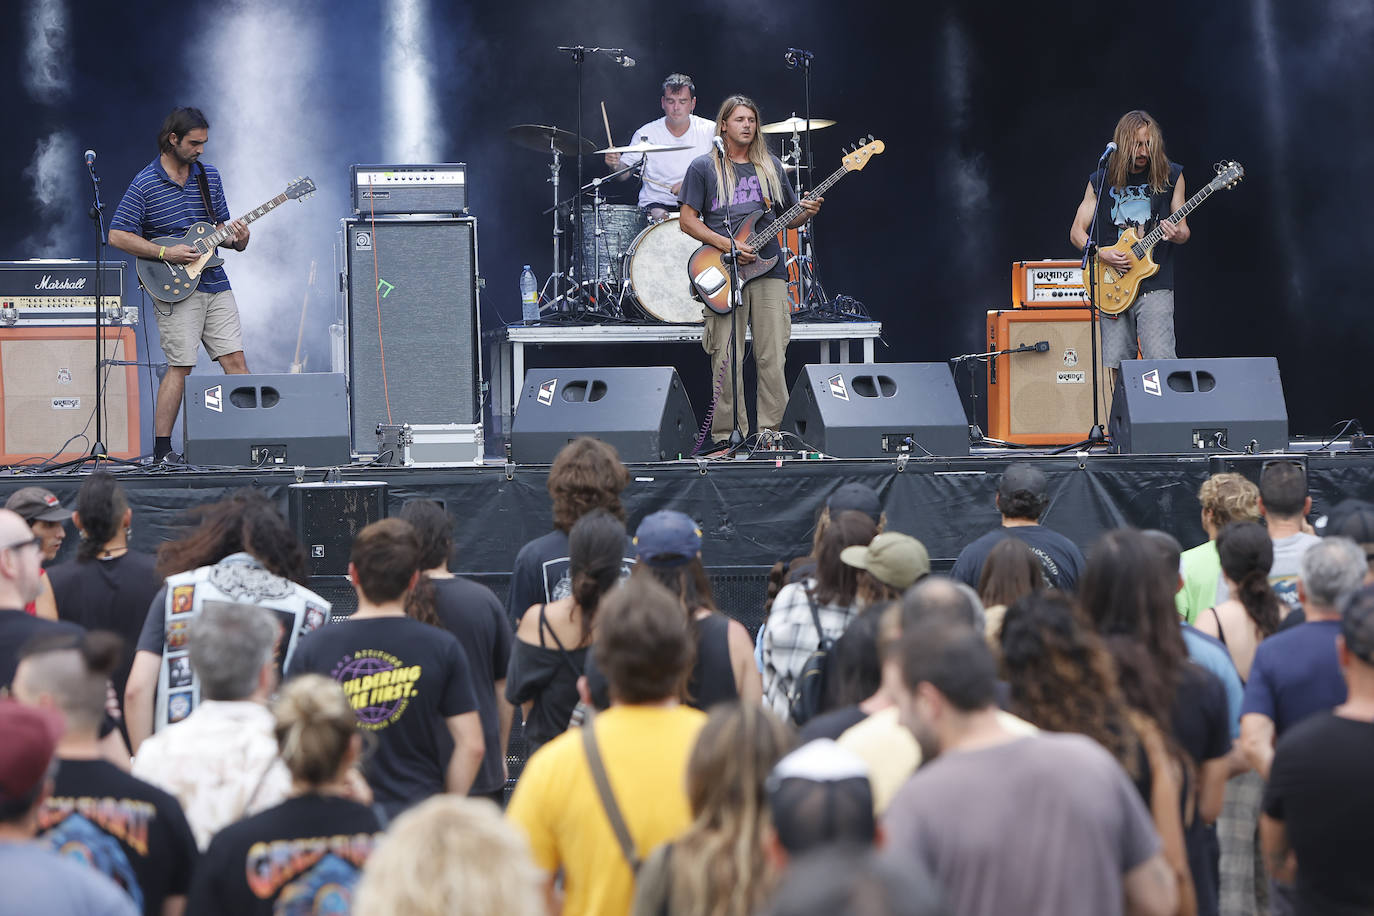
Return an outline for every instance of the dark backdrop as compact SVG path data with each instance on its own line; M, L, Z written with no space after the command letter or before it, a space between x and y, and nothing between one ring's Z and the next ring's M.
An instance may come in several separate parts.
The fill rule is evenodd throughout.
M1357 369L1369 340L1363 272L1369 247L1359 222L1374 200L1361 177L1370 161L1370 102L1374 92L1374 7L1360 1L1157 2L1136 8L1093 2L1013 5L723 0L655 5L631 0L367 3L222 3L168 15L166 6L27 2L6 3L0 49L11 77L4 100L7 141L0 149L0 258L91 256L81 149L96 147L111 211L131 175L154 155L152 137L165 111L177 104L199 104L213 124L207 158L223 167L232 208L245 211L305 171L320 185L319 198L257 224L254 248L228 261L249 325L250 360L261 370L283 370L291 357L303 299L309 306L305 344L312 370L328 366L328 325L338 311L333 250L338 219L346 214L347 166L402 154L469 163L471 211L478 216L485 322L517 320L519 265L549 271L547 160L505 142L506 126L529 122L576 126L574 68L556 44L624 46L639 62L633 70L596 57L585 66L585 132L603 140L598 103L605 99L618 141L658 112L658 82L672 69L694 75L704 118L732 91L753 95L770 121L803 109L802 78L781 59L788 45L814 50L813 113L841 123L813 136L820 175L838 166L842 145L871 132L888 150L830 192L817 233L826 290L858 298L886 328L882 360L938 360L981 348L984 310L1008 305L1008 267L1016 259L1070 256L1067 229L1094 162L1122 111L1141 106L1157 116L1191 190L1202 186L1218 159L1239 159L1248 178L1192 216L1193 238L1177 259L1178 347L1182 356L1277 355L1295 433L1317 434L1363 410L1369 386ZM420 138L401 147L398 111L418 96L393 78L408 63L429 93ZM664 362L662 356L583 354L583 358ZM418 18L420 28L403 31L404 14ZM321 270L308 290L310 261Z

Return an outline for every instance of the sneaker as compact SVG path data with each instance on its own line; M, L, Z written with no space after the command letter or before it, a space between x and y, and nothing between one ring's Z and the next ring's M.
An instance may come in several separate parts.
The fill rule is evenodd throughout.
M172 451L164 455L160 460L154 463L162 465L184 466L186 463L184 455Z

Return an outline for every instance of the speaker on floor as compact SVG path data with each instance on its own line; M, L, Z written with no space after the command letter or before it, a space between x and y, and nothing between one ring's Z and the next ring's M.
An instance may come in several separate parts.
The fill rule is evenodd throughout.
M90 453L95 437L95 377L97 356L94 327L63 327L0 328L0 465L36 459L68 460ZM137 366L108 366L103 372L103 434L107 455L128 459L140 455L139 400ZM136 363L138 359L135 331L130 327L106 327L102 329L104 359Z
M821 452L836 457L881 457L906 453L916 456L967 456L969 452L969 427L949 367L945 363L807 364L793 387L782 423L782 431L794 435Z
M567 443L584 434L614 445L623 461L630 462L673 460L690 455L698 432L695 414L675 368L659 367L607 367L564 369L531 368L526 373L511 431L512 458L520 463L548 464Z
M184 455L188 464L246 467L310 466L317 467L346 465L351 462L345 377L340 373L304 373L300 374L225 375L188 375L183 404Z
M347 272L347 331L352 443L357 454L377 454L377 425L481 424L480 403L481 375L476 222L474 218L426 219L346 219L342 230Z
M362 528L387 516L388 483L376 481L345 481L341 482L316 482L292 484L288 489L289 520L298 539L305 547L311 576L346 576L352 542Z
M1031 308L987 311L987 351L995 351L1045 343L1047 349L1001 355L987 361L988 434L990 438L1027 445L1068 445L1085 439L1093 424L1093 349L1091 311L1085 308ZM1098 377L1099 422L1106 423L1111 393L1105 372ZM1099 324L1097 351L1101 350Z
M1153 360L1123 360L1116 384L1110 416L1109 434L1117 453L1167 453L1283 450L1288 447L1288 417L1276 359L1272 357Z

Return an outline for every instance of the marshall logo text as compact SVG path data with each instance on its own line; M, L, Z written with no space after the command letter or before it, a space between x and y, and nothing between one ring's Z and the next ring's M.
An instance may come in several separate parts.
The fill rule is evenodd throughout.
M54 280L50 275L44 274L34 288L39 291L48 290L84 290L88 278L83 277L79 278L64 277L59 280Z

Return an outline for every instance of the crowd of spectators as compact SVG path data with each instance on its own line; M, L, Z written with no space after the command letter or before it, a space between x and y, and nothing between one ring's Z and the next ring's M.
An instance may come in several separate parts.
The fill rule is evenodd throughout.
M568 444L548 475L554 529L519 550L506 603L481 584L453 574L455 518L441 504L418 499L356 533L347 570L357 609L343 616L311 588L302 547L274 504L250 488L194 510L185 529L149 555L131 549L134 514L114 475L87 476L71 511L39 486L14 491L0 520L0 913L270 914L275 913L748 916L752 914L1258 914L1374 912L1374 597L1374 507L1351 499L1315 521L1302 464L1268 461L1256 483L1235 472L1211 476L1197 494L1206 541L1185 550L1169 532L1116 528L1081 546L1046 524L1051 482L1033 462L1010 464L995 489L1001 526L970 538L946 575L915 536L891 528L879 494L857 482L835 486L819 509L810 554L778 562L755 634L718 604L703 558L711 536L684 512L659 508L628 527L621 497L631 478L611 447L587 437ZM75 558L48 568L70 528L82 539Z

